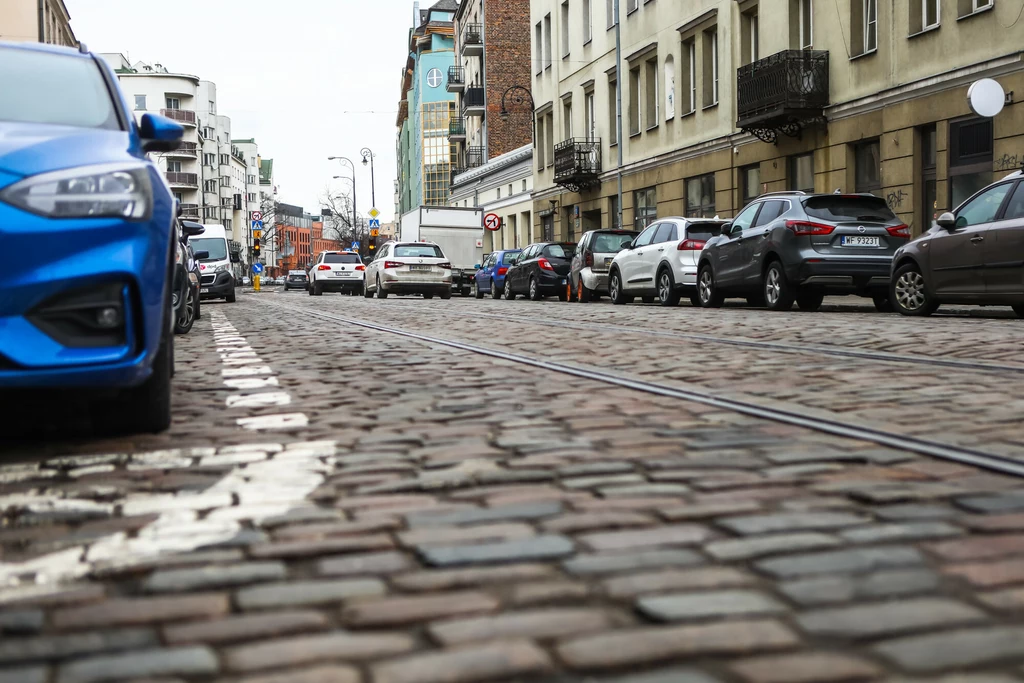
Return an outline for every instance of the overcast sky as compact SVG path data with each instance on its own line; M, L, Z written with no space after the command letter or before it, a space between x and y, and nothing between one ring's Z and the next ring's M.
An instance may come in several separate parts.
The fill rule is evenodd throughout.
M362 214L371 208L370 171L361 165L360 150L369 146L376 155L376 202L384 220L390 220L394 211L396 117L401 75L407 53L407 33L413 21L413 0L65 0L75 35L94 52L122 52L132 61L159 62L172 71L194 74L217 84L218 113L231 116L233 138L256 138L262 155L273 159L279 201L300 205L315 214L328 181L336 194L352 184L331 177L343 173L338 163L325 160L330 155L347 156L357 163L358 207Z

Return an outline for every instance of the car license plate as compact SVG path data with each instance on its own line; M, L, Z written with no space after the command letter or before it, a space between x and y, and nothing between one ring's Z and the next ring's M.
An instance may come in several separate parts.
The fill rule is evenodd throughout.
M605 266L606 266L610 265L613 260L613 257L608 257L604 259L604 262Z
M428 272L432 270L432 266L428 265L411 265L409 270L416 271L423 271Z
M567 284L567 281L564 277L561 281L562 286Z
M841 246L866 247L880 247L880 239L876 236L841 236Z
M201 294L209 293L209 288L201 288L200 291Z

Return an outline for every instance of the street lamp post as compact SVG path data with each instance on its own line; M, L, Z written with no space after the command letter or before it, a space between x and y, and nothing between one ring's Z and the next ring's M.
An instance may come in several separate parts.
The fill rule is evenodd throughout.
M357 212L356 207L356 191L355 166L353 162L346 157L340 156L330 156L327 160L336 160L340 163L347 163L351 168L353 172L353 176L351 179L353 185L352 202L352 225L354 231L356 227L355 221ZM335 176L335 178L345 177L343 176Z
M364 148L359 152L362 156L362 162L364 166L369 165L371 172L371 200L373 205L372 208L376 208L375 195L374 165L373 161L375 156L369 148Z
M506 98L514 105L519 105L528 101L530 106L531 120L533 131L533 143L536 147L536 118L534 114L535 106L531 91L526 87L519 85L514 85L507 88L503 94L501 103L500 116L502 120L508 120L509 112L506 107Z
M338 175L333 177L333 179L342 179L349 180L352 184L352 211L351 226L354 234L357 234L356 217L357 217L356 204L355 179L345 176Z

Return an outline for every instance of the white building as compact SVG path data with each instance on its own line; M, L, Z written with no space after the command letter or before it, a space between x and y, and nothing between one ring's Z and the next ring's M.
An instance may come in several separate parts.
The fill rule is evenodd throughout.
M70 25L70 15L63 0L0 0L0 40L16 42L38 42L77 48L78 42Z
M532 231L532 202L531 195L533 187L532 145L525 145L519 148L491 159L487 163L456 176L452 184L449 205L460 207L481 207L484 214L495 213L501 220L501 228L497 231L486 230L484 238L485 252L503 249L523 248L536 238Z
M243 222L245 226L251 227L251 217L254 212L259 212L264 209L260 199L260 157L258 145L253 137L249 139L233 139L231 144L245 162L245 173L243 203L244 211ZM252 243L251 229L244 230L246 237L246 248L251 247ZM260 247L267 253L267 246Z

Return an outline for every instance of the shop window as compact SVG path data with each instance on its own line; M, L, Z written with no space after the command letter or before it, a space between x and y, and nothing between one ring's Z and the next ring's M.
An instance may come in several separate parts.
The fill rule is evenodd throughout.
M814 192L814 176L813 153L807 153L790 157L788 167L790 189L799 191L810 192Z
M866 193L879 194L881 189L880 166L880 144L878 140L873 140L855 145L855 192L860 193Z
M709 218L715 216L715 178L713 172L686 180L686 216L690 218L702 217Z
M993 181L993 134L992 119L976 118L951 123L949 130L949 169L951 208L954 208L974 193Z
M657 219L656 187L649 187L634 192L634 229L641 230Z
M922 204L919 218L920 222L920 232L927 231L937 217L937 128L935 123L918 128L918 136L921 161Z
M760 181L760 164L754 164L739 168L742 199L742 205L744 206L757 197L760 193L761 182Z

